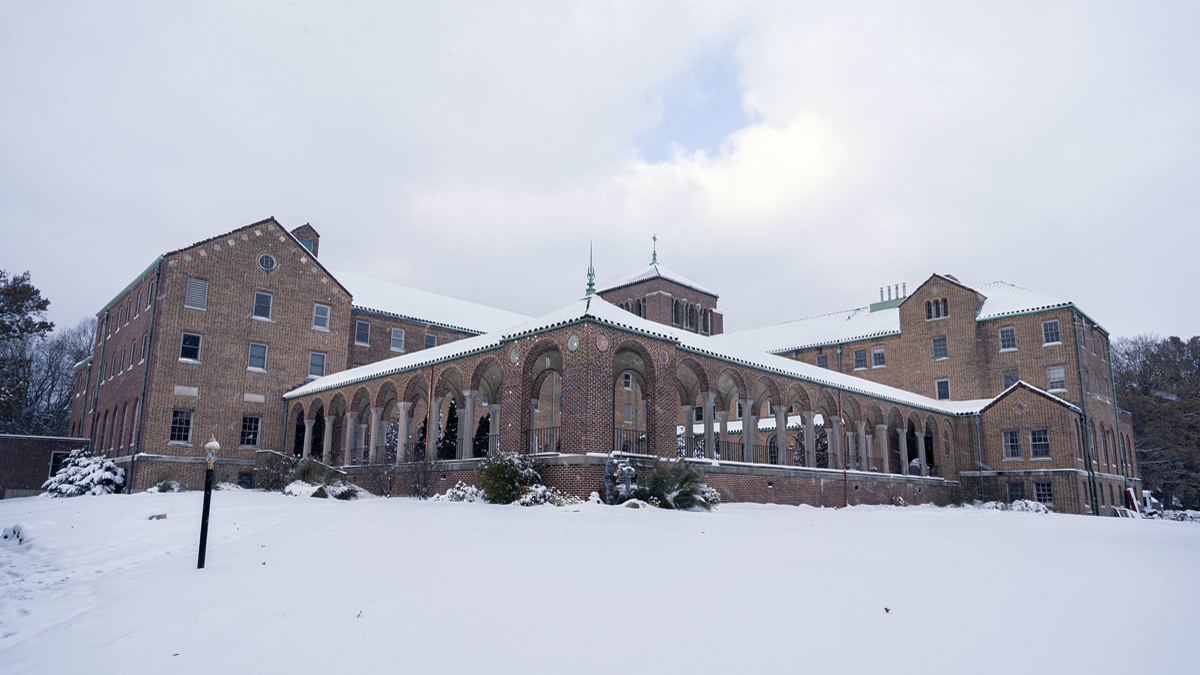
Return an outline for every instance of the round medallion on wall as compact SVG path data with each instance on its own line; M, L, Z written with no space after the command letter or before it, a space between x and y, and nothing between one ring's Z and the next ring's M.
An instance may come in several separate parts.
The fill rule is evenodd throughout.
M668 364L669 360L669 353L665 350L660 350L659 357L660 362L664 365Z
M571 335L568 340L567 346L570 351L576 351L579 346L579 339L577 335Z
M603 335L599 335L596 339L596 346L599 351L603 352L608 349L609 343L607 337Z
M270 272L276 268L277 264L275 257L268 253L262 253L258 258L258 263L261 269L265 271Z
M509 356L511 363L516 364L520 361L520 353L518 348L514 347L510 352Z

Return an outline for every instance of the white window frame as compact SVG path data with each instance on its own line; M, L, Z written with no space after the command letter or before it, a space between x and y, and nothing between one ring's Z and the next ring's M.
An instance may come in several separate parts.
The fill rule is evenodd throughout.
M266 372L266 367L269 349L269 347L266 343L254 342L249 343L247 366L247 371L254 372ZM257 367L250 364L253 357L254 347L261 346L263 349L262 359L263 363L262 367Z
M625 403L624 406L624 415L623 420L624 424L629 425L633 423L633 408L632 404Z
M314 303L312 329L327 332L331 329L329 327L331 316L331 306L323 303ZM320 309L324 309L325 313L324 317L320 317L319 312ZM324 326L318 323L318 318L324 318Z
M308 368L308 379L315 379L324 376L327 370L327 354L320 352L310 352L310 356ZM313 356L321 356L321 374L317 375L312 373L313 365Z
M628 372L623 374L623 386L624 390L628 391L632 391L632 374Z
M169 439L174 435L174 430L176 418L176 413L186 413L187 425L186 439L180 439L168 440L168 444L174 445L191 445L191 436L194 430L195 425L194 414L194 410L178 409L173 409L170 424L168 436Z
M1058 319L1052 319L1041 322L1043 342L1043 346L1050 346L1062 344L1061 324ZM1050 324L1054 324L1054 331L1057 335L1058 339L1055 341L1047 341L1048 334L1047 329Z
M860 348L858 349L854 349L852 353L854 369L855 371L868 369L867 348ZM861 357L861 367L860 364L860 355Z
M1036 460L1047 460L1051 459L1051 455L1049 435L1049 428L1035 428L1029 430L1029 440L1031 459ZM1045 455L1038 455L1035 445L1034 432L1041 432L1045 434Z
M243 416L241 429L239 431L239 448L258 448L260 443L262 432L262 417L258 415L244 415ZM257 428L253 431L254 437L254 443L250 444L244 443L244 435L246 432L246 423L247 419L253 419L257 421Z
M1019 430L1011 429L1001 431L1002 439L1001 445L1002 451L1002 456L1004 461L1019 461L1023 460L1023 450L1020 443L1021 438L1021 434ZM1015 447L1016 454L1011 454L1009 449ZM1015 439L1015 445L1010 444L1010 439Z
M871 357L871 368L881 368L886 367L886 359L885 348L882 346L877 346L872 348Z
M271 321L273 312L273 293L262 291L254 291L254 300L252 310L252 318L264 321ZM260 296L266 297L266 308L267 312L266 317L258 314Z
M1060 365L1046 366L1047 390L1050 392L1066 392L1066 377L1065 366ZM1060 381L1061 385L1060 387L1054 387L1051 378L1051 370L1058 369L1062 371L1062 377Z
M185 289L184 306L191 309L206 311L209 286L209 282L206 280L192 277L188 277ZM188 304L193 297L193 291L198 295L202 293L203 299L202 304Z
M935 396L936 400L950 400L950 384L948 378L942 378L935 381ZM940 390L943 383L945 386L947 396L942 399Z
M390 329L390 350L396 352L405 352L405 340L406 334L404 329L394 327ZM397 347L397 336L399 339L399 347Z
M1017 351L1017 343L1015 326L1006 326L999 329L999 334L1000 352L1008 352ZM1011 342L1012 346L1006 347L1005 344L1005 336L1006 332L1011 333Z
M360 320L356 320L355 325L354 344L358 346L370 346L370 341L371 325L369 321ZM367 327L367 337L366 341L359 341L359 335L360 331L359 328L364 325Z
M178 361L186 363L200 363L202 354L203 342L203 335L184 331L181 335L179 354ZM188 335L198 337L199 341L196 347L196 358L188 358L183 356L184 341Z
M931 348L932 360L937 361L948 359L948 339L944 336L940 336L931 338ZM942 341L943 354L938 357L938 340Z

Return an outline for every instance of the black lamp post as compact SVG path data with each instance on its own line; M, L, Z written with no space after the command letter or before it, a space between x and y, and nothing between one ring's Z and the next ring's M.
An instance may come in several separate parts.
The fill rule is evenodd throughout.
M220 447L214 435L209 442L204 446L207 466L206 470L204 494L197 569L204 569L205 561L210 505L214 476L214 463Z

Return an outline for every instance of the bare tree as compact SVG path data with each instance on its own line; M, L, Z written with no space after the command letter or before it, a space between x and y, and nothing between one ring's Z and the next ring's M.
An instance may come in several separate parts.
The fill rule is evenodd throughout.
M74 366L90 354L94 341L96 322L93 318L83 320L71 328L58 331L47 337L36 334L5 340L1 349L5 372L4 380L21 382L20 391L7 403L7 414L0 415L0 431L11 433L51 435L65 435L68 431L70 412L75 386Z

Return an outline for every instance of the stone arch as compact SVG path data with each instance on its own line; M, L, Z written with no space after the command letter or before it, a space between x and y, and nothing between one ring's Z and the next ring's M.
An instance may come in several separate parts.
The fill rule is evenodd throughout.
M463 395L463 379L461 374L455 366L447 366L442 368L437 377L437 381L434 391L434 396L440 398L450 396L454 399L458 407L461 408L464 402Z
M486 392L487 401L492 404L501 403L503 373L501 365L497 359L489 356L480 360L472 374L470 382L470 390Z
M306 412L302 401L296 401L291 407L288 418L288 431L291 435L291 444L287 447L290 447L292 456L301 456L303 448L303 441L305 430L304 420L306 419Z
M404 388L404 392L403 401L413 403L420 401L427 402L429 397L429 389L428 382L423 374L414 373L408 380Z
M657 454L659 449L652 446L650 439L654 438L655 420L651 412L661 403L657 400L655 363L648 349L637 340L625 340L613 347L611 383L610 388L610 418L614 421L613 450L641 454ZM632 381L631 389L636 393L631 399L631 424L627 427L624 423L619 427L615 424L618 417L618 399L622 394L624 373L629 373ZM623 423L624 413L622 404L621 417ZM680 386L677 379L675 385ZM640 413L637 406L641 406Z
M717 392L723 403L723 410L729 411L735 399L745 400L748 396L745 382L740 373L735 368L725 368L717 377Z
M326 460L328 453L324 443L326 425L330 423L325 412L324 401L319 397L315 397L309 402L308 413L308 419L314 420L312 432L312 444L310 450L310 457Z
M375 397L375 406L387 408L389 404L394 404L398 399L398 394L396 384L390 380L386 380L380 385Z
M778 384L770 377L765 375L758 378L754 384L752 400L755 412L757 414L762 403L769 401L774 405L781 404L781 399Z
M797 383L792 383L788 388L787 392L783 401L784 405L789 407L794 405L797 413L802 413L811 409L809 397L807 390L801 385Z
M706 371L694 358L686 357L680 359L676 369L676 377L690 393L697 395L711 390Z

